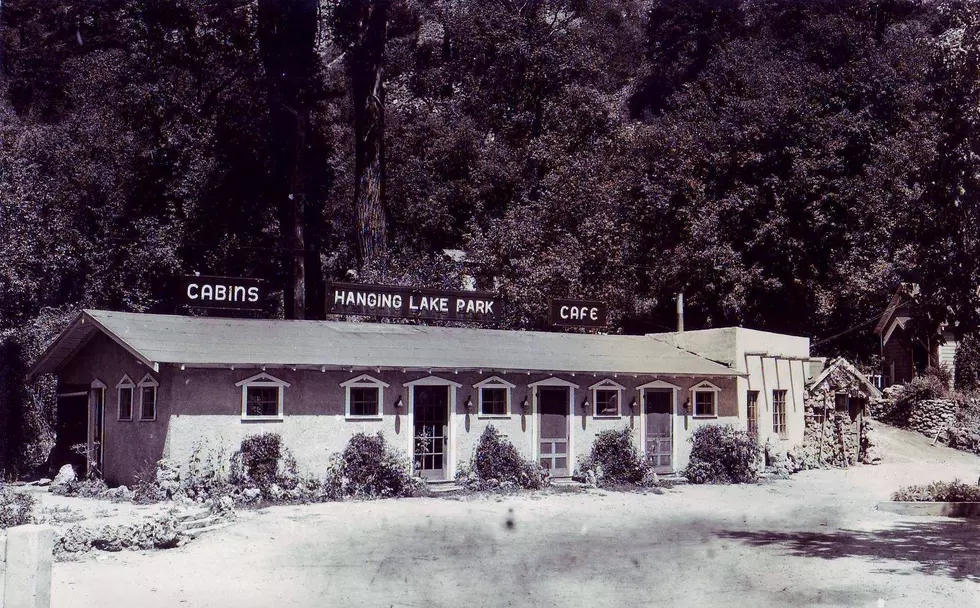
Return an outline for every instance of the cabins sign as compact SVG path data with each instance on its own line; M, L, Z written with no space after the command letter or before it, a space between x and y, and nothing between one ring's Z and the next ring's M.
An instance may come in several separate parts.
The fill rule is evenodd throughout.
M362 284L332 283L328 285L326 297L326 310L328 314L339 314L384 317L395 317L457 321L494 321L500 318L501 301L495 294L464 291L449 291Z
M549 309L549 323L554 326L577 327L605 327L607 320L607 308L604 302L579 300L552 300Z
M250 310L261 310L265 294L263 282L258 279L234 277L192 276L184 276L181 280L181 286L177 301L181 307L200 308Z

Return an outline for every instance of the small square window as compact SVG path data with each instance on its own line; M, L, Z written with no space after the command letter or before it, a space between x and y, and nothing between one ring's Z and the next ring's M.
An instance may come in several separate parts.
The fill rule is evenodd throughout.
M118 419L121 420L132 420L134 388L131 386L119 388Z
M156 397L157 391L155 386L143 386L141 389L141 401L140 420L154 420L156 417Z
M595 393L595 399L596 403L595 412L595 416L619 416L619 390L609 390L597 389Z
M246 417L274 417L278 415L279 387L273 386L245 386Z
M716 417L716 393L713 391L702 391L694 392L695 402L694 413L695 417Z
M507 388L483 387L481 390L481 415L494 416L502 416L507 415Z
M353 417L376 417L380 415L379 404L380 404L379 387L350 387L350 408L349 415Z

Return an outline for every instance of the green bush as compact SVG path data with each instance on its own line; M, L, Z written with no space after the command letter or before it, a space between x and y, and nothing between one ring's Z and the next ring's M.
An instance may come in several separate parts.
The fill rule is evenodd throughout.
M547 472L535 463L522 457L512 443L503 438L494 426L488 425L482 434L469 467L461 467L456 479L474 489L494 489L511 485L527 489L539 489L547 485L549 478Z
M340 499L345 497L372 498L399 497L416 495L424 486L424 480L411 477L407 460L387 444L381 432L374 436L358 433L351 438L343 451L332 456L324 484L324 491L329 499Z
M284 491L294 489L298 480L297 465L289 450L283 446L280 435L276 433L265 433L246 437L242 442L239 450L232 455L230 481L240 489L257 488L266 499L277 501L284 498Z
M38 500L33 496L28 494L15 492L6 486L0 486L0 529L29 524L34 521L34 510Z
M975 391L980 390L980 338L975 334L966 334L958 344L955 359L955 388L966 391Z
M625 485L648 485L652 484L651 468L648 462L642 458L634 443L630 429L626 428L619 430L608 430L600 432L593 443L589 456L580 465L581 474L586 475L591 471L595 476L597 485L602 486Z
M695 429L692 439L693 445L688 466L683 475L692 483L753 483L759 477L757 468L761 458L761 450L757 442L745 431L738 430L730 425L720 425L708 424Z
M892 494L892 501L939 502L980 502L980 487L964 483L958 480L951 482L936 482L926 485L918 485L903 487Z
M109 489L106 483L100 478L79 479L72 481L60 488L55 488L52 492L56 494L73 497L90 498L109 498Z

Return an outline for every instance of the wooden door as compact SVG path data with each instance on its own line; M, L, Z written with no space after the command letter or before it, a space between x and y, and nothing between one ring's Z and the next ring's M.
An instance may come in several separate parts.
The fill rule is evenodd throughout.
M93 411L92 414L92 429L91 440L93 448L92 461L97 468L100 475L104 475L104 440L105 418L105 389L101 388L92 388L90 398Z
M415 472L428 479L435 480L446 480L446 451L448 443L449 399L449 386L414 386L413 413L415 447L414 452Z
M646 454L648 459L654 467L654 471L659 474L673 472L672 455L672 420L673 390L668 390L651 389L646 391L644 398L645 408L646 442Z
M542 467L550 471L552 476L566 476L570 475L568 447L568 419L569 405L568 388L538 388L539 429L539 461Z

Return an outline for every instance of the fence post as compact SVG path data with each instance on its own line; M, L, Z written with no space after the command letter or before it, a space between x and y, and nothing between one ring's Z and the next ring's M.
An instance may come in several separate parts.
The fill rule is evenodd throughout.
M41 525L25 525L7 529L6 545L6 568L4 574L4 587L3 608L50 608L51 576L55 532L52 527Z

